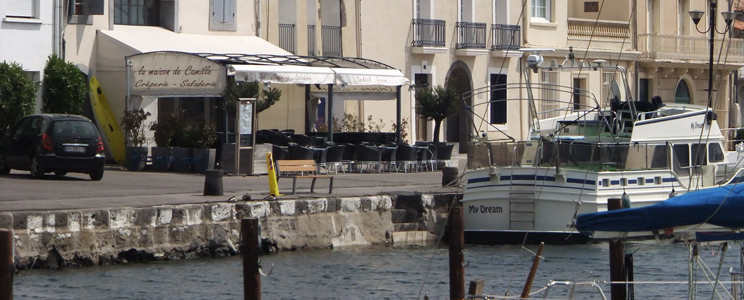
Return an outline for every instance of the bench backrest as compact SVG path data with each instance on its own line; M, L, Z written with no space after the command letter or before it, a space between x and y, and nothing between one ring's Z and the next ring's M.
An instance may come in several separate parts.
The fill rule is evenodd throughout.
M276 161L278 172L316 172L315 160L278 160Z

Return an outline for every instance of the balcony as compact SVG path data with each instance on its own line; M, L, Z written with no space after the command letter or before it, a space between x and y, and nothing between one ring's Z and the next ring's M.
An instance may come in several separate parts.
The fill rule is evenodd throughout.
M455 47L456 49L455 54L461 56L466 56L487 55L489 50L486 50L486 33L487 23L461 22L456 22L456 29L457 41Z
M295 24L279 24L279 47L293 54L298 54L295 52L296 48L296 35Z
M426 54L445 53L448 51L445 47L445 20L423 19L413 19L412 22L413 31L412 52L419 54Z
M491 50L495 51L500 50L518 50L521 46L521 29L519 25L492 24L492 41Z
M315 25L307 25L307 55L310 56L314 56L318 55L317 53L316 38Z
M683 61L696 61L709 62L709 37L697 37L676 35L654 34L639 34L639 49L641 52L641 58L650 59L678 60ZM743 41L739 39L734 40L728 39L724 42L720 39L714 39L714 59L716 60L720 49L723 49L721 62L725 57L726 62L739 64L744 63L744 56L742 53ZM727 55L726 53L727 48L729 50Z
M341 31L341 26L335 26L321 25L322 47L322 55L329 57L342 57Z
M629 26L627 22L601 20L570 18L568 20L568 38L576 38L618 40L629 39Z

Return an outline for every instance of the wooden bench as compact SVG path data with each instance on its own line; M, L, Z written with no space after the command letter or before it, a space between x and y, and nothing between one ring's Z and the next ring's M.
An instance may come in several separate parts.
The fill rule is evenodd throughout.
M293 180L292 194L295 194L296 190L296 182L297 178L312 178L311 192L314 192L315 181L319 178L330 178L329 193L332 193L333 183L333 175L319 175L314 160L277 160L276 163L278 175L277 180L281 178L292 178Z

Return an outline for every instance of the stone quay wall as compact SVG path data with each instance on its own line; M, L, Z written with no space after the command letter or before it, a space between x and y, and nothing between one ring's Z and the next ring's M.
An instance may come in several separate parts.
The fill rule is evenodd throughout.
M264 251L269 251L385 244L393 243L394 226L391 212L404 210L419 221L424 229L433 233L441 228L448 204L454 195L418 195L389 195L362 197L224 202L217 203L128 208L51 211L7 212L0 213L0 228L12 228L14 235L14 260L18 269L99 265L156 260L183 259L204 256L225 256L239 254L240 220L244 218L259 218Z

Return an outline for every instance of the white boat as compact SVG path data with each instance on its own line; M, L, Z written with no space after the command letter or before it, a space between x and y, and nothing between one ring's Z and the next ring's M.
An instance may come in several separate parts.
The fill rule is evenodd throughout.
M719 186L742 180L741 165L737 164L744 151L727 150L735 146L725 139L729 132L720 129L712 109L702 106L633 101L624 68L610 65L603 61L577 62L568 59L561 65L540 66L542 58L538 52L527 59L529 65L524 70L522 83L491 86L475 90L464 97L479 97L483 94L502 93L512 97L503 101L518 101L529 110L529 133L526 139L487 140L483 138L475 142L469 155L469 168L466 172L462 204L464 209L465 237L467 243L492 244L533 242L562 243L585 242L592 237L575 229L576 215L607 210L607 198L622 198L633 207L647 206L667 199L672 195ZM604 107L592 91L550 84L530 82L530 72L537 72L547 68L559 72L585 72L586 76L600 76L609 72L617 74L611 84L610 95L604 95L602 99L614 99ZM593 104L580 106L570 100L574 97L581 97ZM487 118L474 115L474 123ZM473 112L488 110L472 107Z

